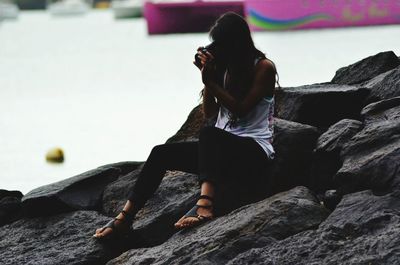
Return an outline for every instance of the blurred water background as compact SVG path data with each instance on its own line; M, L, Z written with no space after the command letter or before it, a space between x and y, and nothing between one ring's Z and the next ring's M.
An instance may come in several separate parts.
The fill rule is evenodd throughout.
M110 11L100 10L77 17L53 17L44 11L22 11L18 20L0 23L0 188L20 190L25 193L36 187L69 177L105 164L122 161L145 161L154 145L162 144L180 128L189 113L199 102L199 92L202 87L199 71L191 64L196 47L209 43L207 33L147 36L145 19L115 20ZM363 58L385 50L392 50L400 56L400 25L278 32L258 32L253 34L256 46L266 53L277 65L282 86L293 86L330 81L337 69ZM59 146L65 150L65 162L61 164L50 164L45 161L46 150Z

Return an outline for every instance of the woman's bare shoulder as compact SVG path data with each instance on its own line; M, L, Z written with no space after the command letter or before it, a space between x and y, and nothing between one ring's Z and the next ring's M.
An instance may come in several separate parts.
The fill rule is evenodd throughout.
M258 84L265 89L265 96L271 96L274 94L276 70L273 62L268 59L265 58L260 60L257 64L256 69L256 79L255 83Z
M264 58L258 61L256 69L258 69L256 70L266 73L271 73L275 74L276 72L275 66L273 62L269 59L268 58Z
M257 63L255 70L255 78L261 82L271 82L275 83L275 80L276 70L273 62L268 59L264 58Z

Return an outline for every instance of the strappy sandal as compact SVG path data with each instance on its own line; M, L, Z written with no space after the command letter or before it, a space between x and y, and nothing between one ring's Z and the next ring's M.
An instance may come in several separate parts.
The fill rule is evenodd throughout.
M108 234L104 236L99 236L93 235L93 237L97 239L104 240L113 238L117 236L121 236L126 235L126 233L130 230L134 219L134 215L124 210L120 211L124 217L123 219L118 218L116 217L109 221L106 225L102 227L99 233L103 233L105 229L110 228L113 230ZM115 223L117 220L121 222L117 226Z
M183 216L184 218L183 220L188 217L193 217L198 219L198 221L191 225L180 227L178 229L186 228L190 228L196 226L213 219L213 217L211 216L204 216L197 213L197 210L200 208L212 208L214 204L208 205L200 205L196 204ZM206 199L212 202L213 203L213 198L209 196L205 195L200 195L198 200L201 199Z

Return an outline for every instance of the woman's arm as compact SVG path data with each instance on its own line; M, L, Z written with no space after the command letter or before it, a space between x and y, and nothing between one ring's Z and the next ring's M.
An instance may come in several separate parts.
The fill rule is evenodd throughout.
M255 79L252 87L249 92L246 96L242 101L238 101L232 96L224 89L214 82L212 77L213 73L210 65L206 64L202 71L203 78L203 82L212 94L212 95L216 97L219 103L226 107L229 111L235 115L240 118L243 117L254 108L263 97L268 96L272 96L274 92L275 84L275 70L272 64L267 60L261 60L257 65L255 71Z
M202 107L203 114L205 119L208 119L214 117L217 113L219 109L220 103L215 101L215 98L206 86L204 86L202 96L203 96ZM203 47L199 47L197 50L197 54L200 59L201 63L199 64L195 61L193 61L193 64L201 71L203 67L208 59L206 55L202 52L201 51ZM214 57L212 55L208 53L211 59L212 58Z
M218 113L219 107L219 102L218 104L215 100L215 98L213 95L205 85L203 92L203 97L202 108L204 116L204 118L208 119L213 117Z

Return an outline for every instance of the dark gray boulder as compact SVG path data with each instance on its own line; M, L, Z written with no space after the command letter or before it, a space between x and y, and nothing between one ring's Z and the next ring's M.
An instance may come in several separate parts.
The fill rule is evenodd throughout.
M400 177L399 159L400 155L400 105L398 100L390 100L388 101L378 102L368 106L362 111L364 119L364 125L362 130L352 137L351 141L344 144L340 154L343 164L342 166L334 177L335 184L343 193L347 193L367 189L378 191L390 190L397 185L392 182L398 182Z
M165 241L175 232L174 223L187 211L195 204L197 196L199 196L199 188L197 176L192 174L176 171L167 171L160 186L155 193L138 213L132 226L135 231L135 237L142 239L140 243L143 246L149 246L159 244ZM103 211L110 216L115 216L121 211L123 206L126 202L129 193L136 181L141 168L140 168L120 178L106 187L103 196Z
M306 230L316 228L330 213L323 207L319 203L309 190L303 187L298 187L289 191L281 193L259 202L239 208L228 215L217 218L202 225L187 231L183 230L173 235L169 240L158 246L147 248L132 249L107 263L108 265L115 264L224 264L238 254L254 247L261 247L283 239Z
M113 216L119 213L122 209L125 204L128 197L130 191L133 187L138 176L138 175L143 167L144 163L134 170L120 177L107 185L104 189L102 196L102 209L103 213L109 216Z
M223 183L215 196L215 211L216 215L227 213L246 204L258 201L278 192L292 188L299 185L307 185L309 181L309 169L312 157L312 152L319 134L316 128L298 123L275 119L275 146L277 155L273 163L265 166L265 172L260 172L259 182L242 181L229 180ZM153 196L139 213L133 227L140 237L146 239L143 245L151 245L160 244L171 236L175 231L173 225L181 216L193 206L200 191L196 175L175 171L168 171L159 188ZM103 196L103 210L107 215L114 216L121 210L127 199L129 192L133 187L142 167L138 169L118 179L106 187ZM193 137L189 134L183 134L187 137ZM186 123L189 128L190 123Z
M321 197L321 203L328 209L332 211L333 211L341 200L343 196L336 190L327 190L322 196L320 195L317 197Z
M101 215L94 211L78 211L48 217L44 217L21 219L11 224L3 226L0 230L0 256L1 264L6 265L24 264L27 265L82 264L91 264L95 265L102 264L126 250L126 247L116 241L111 244L101 244L92 237L96 228L104 224L109 218Z
M193 109L188 115L187 119L178 131L171 137L165 142L168 143L185 141L198 140L199 134L201 128L208 125L215 124L215 118L209 120L205 119L202 109L202 105L200 104Z
M49 215L72 210L83 209L99 209L101 206L101 199L104 187L118 177L136 169L142 162L121 162L103 166L64 180L37 188L26 194L22 199L22 207L24 214L31 216L36 216Z
M21 209L21 199L23 195L20 191L11 191L0 189L0 226L1 226L5 224L10 223L18 219L22 216Z
M376 196L369 190L345 196L331 215L314 231L306 231L262 247L252 249L238 256L227 264L264 264L268 265L277 264L299 265L318 264L330 265L343 264L375 264L388 265L399 264L400 258L400 239L399 235L400 227L400 196L398 192L381 196Z
M394 69L381 74L372 79L359 85L370 90L370 93L367 99L367 103L368 103L400 96L400 66Z
M360 119L359 114L364 105L364 102L369 93L366 88L352 86L323 83L296 87L284 88L276 91L276 114L279 118L323 128L324 129L343 119Z
M344 119L329 127L327 131L318 138L317 144L313 154L313 161L311 169L311 182L310 187L317 192L323 192L326 190L334 188L333 178L342 165L342 161L340 157L340 153L344 145L349 142L354 135L361 130L363 125L360 121L348 119Z
M327 128L329 129L321 135L318 139L317 145L315 149L316 152L322 152L320 151L328 152L332 152L336 150L341 150L342 146L346 143L350 141L353 136L362 128L362 122L356 120L348 119L344 119Z
M8 190L0 189L0 200L6 197L11 197L22 198L23 196L23 194L19 191L14 191L16 190L10 191Z
M267 189L270 193L264 192L262 198L275 193L290 189L296 186L310 186L310 169L312 161L312 154L317 140L320 135L317 128L307 125L275 118L275 129L273 145L275 149L276 155L274 161L267 168L265 174L261 179L266 181L265 182L261 182L259 187L262 189ZM256 186L254 190L258 190Z
M386 100L382 100L368 105L362 109L361 114L364 120L368 121L371 120L373 121L376 117L377 116L379 117L382 112L388 109L394 108L395 107L400 106L400 96L398 97L394 97Z
M363 59L355 63L337 70L335 75L331 82L338 84L348 84L346 85L358 84L365 81L370 79L380 74L388 71L400 65L400 61L396 55L393 51L388 51L384 52L381 52L377 54Z

